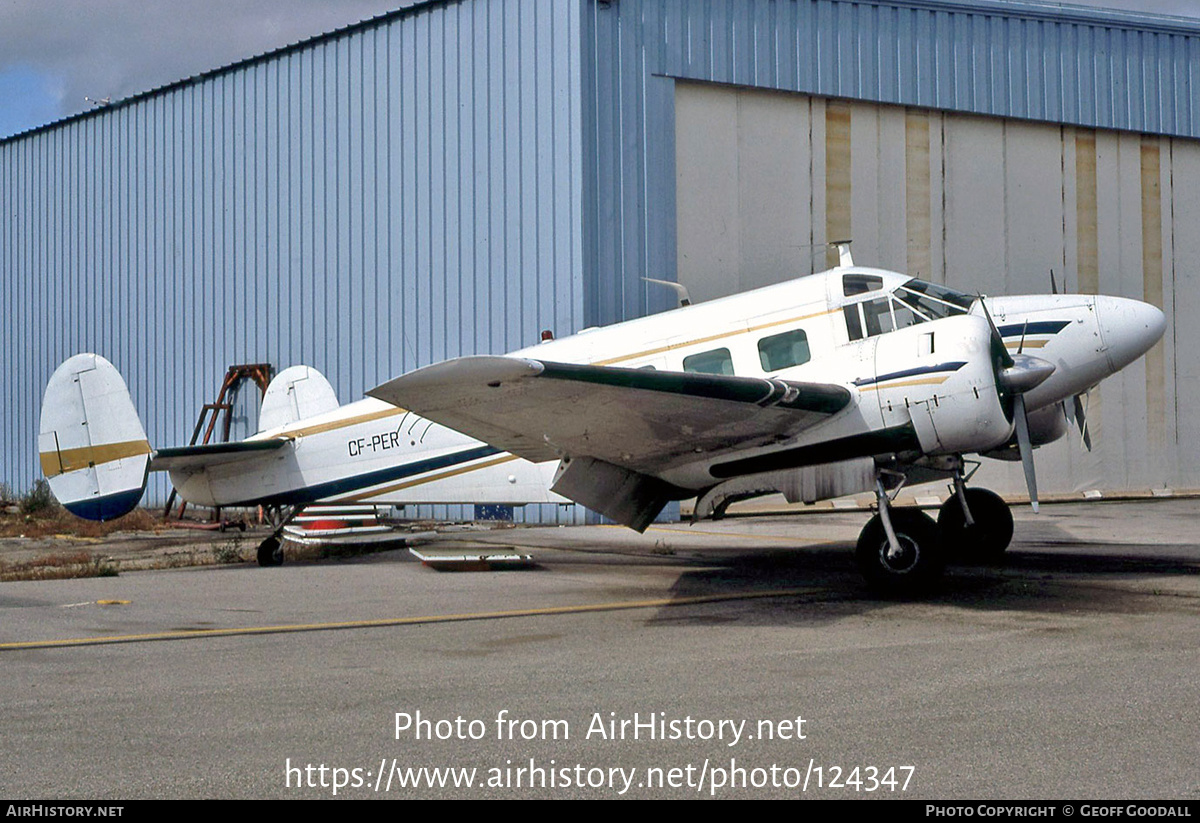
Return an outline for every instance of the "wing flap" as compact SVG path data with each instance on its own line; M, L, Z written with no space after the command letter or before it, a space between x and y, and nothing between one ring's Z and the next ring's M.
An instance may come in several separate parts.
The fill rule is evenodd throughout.
M638 472L656 474L695 455L744 448L793 435L834 415L849 404L852 394L843 386L768 379L570 364L511 357L464 357L420 369L371 389L369 395L416 412L449 427L536 462L568 455L593 457Z

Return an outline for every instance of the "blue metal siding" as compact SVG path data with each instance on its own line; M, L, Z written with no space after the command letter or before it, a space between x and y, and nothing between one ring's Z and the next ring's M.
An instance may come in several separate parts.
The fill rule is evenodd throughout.
M911 2L823 0L621 0L600 13L620 13L622 37L645 44L646 74L994 115L1200 138L1200 120L1189 88L1196 73L1200 25L1181 19L1049 7L1037 4L982 2Z
M673 297L639 278L673 276L676 255L674 80L689 79L995 115L1200 137L1200 118L1192 91L1200 69L1200 27L1185 21L1021 3L920 0L439 0L0 142L0 292L11 315L0 335L5 355L0 480L25 488L37 472L33 443L42 385L56 363L80 348L102 351L125 371L154 442L180 442L231 361L307 362L328 374L343 401L395 373L457 353L501 351L530 342L543 326L560 333L665 309Z
M0 291L9 314L0 336L4 351L1 481L24 490L38 474L35 444L42 389L54 366L76 351L98 350L122 369L154 444L186 443L201 404L212 400L227 364L239 362L307 363L326 373L344 403L393 375L452 355L509 350L535 342L542 327L566 334L583 326L579 6L554 0L436 2L152 93L0 143ZM156 475L155 496L163 497L165 479Z

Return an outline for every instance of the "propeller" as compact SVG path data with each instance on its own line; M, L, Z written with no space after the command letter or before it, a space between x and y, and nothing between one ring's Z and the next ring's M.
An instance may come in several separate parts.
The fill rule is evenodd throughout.
M1091 429L1087 427L1087 410L1084 405L1084 402L1088 396L1086 391L1081 395L1076 395L1072 398L1073 402L1074 415L1069 414L1066 416L1074 416L1076 426L1079 426L1079 436L1084 442L1084 446L1088 451L1092 451L1092 434Z
M1039 510L1035 469L1024 394L1038 386L1053 374L1056 367L1048 361L1023 353L1025 328L1016 355L1009 353L986 305L984 297L980 294L979 301L992 333L992 348L998 389L1011 399L1012 416L1021 460L1032 507L1035 513Z

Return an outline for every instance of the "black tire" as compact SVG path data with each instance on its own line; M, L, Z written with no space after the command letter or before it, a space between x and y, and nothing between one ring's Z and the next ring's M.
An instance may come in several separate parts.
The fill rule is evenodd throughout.
M971 562L995 562L1001 558L1011 542L1014 530L1013 517L1009 507L1000 496L986 489L972 488L964 491L975 524L967 527L961 506L956 495L952 495L940 508L937 525L947 552L958 559Z
M271 535L260 544L257 551L257 560L260 567L276 567L283 565L283 553L280 539L276 535Z
M926 591L940 579L945 566L939 531L931 517L916 509L891 508L890 513L891 522L902 551L899 557L889 558L889 543L880 515L875 515L862 530L856 547L856 558L861 572L872 589L882 594L897 595L917 594Z

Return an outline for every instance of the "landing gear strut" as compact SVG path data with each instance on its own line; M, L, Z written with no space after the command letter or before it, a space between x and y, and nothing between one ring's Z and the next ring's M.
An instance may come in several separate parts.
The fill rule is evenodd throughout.
M939 531L933 520L918 509L893 508L880 476L876 482L876 492L880 513L871 518L860 534L856 550L856 557L860 570L872 588L884 594L911 594L926 590L939 579L944 568L944 558Z
M1014 529L1012 514L1007 504L994 492L978 488L967 489L961 468L956 471L954 478L955 494L942 505L939 511L937 525L947 549L958 553L961 558L978 562L994 562L1001 557L1011 542Z

